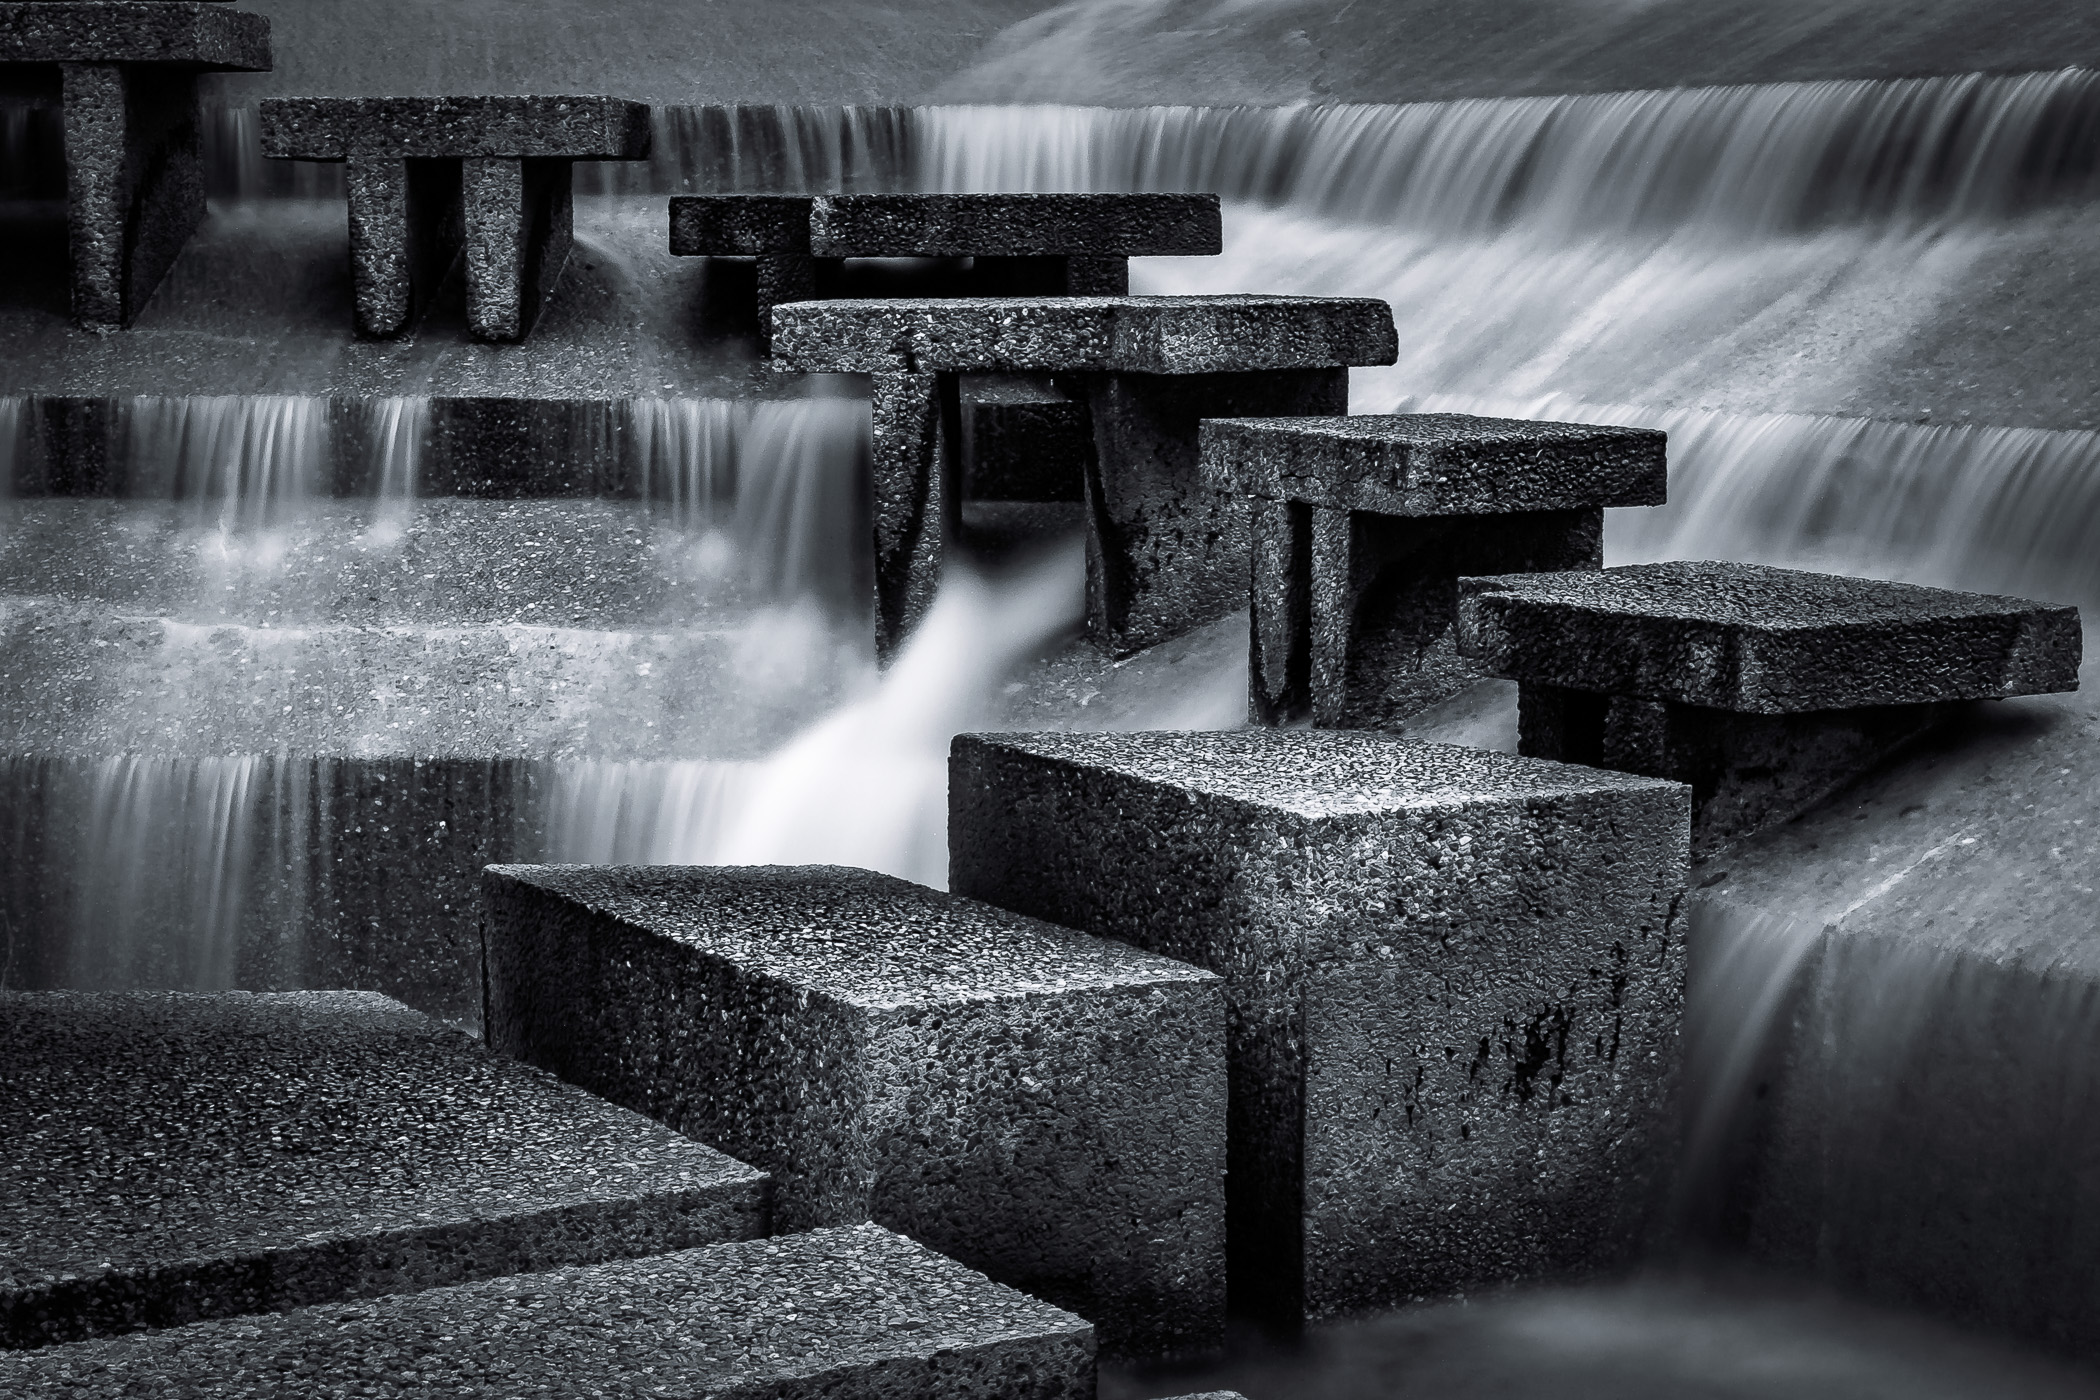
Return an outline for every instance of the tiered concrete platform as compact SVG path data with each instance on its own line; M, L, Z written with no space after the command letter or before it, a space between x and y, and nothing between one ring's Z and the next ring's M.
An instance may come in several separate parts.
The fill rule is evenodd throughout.
M267 71L271 66L269 21L262 15L183 0L155 0L151 3L74 3L69 0L0 3L0 75L12 90L58 98L64 129L72 315L84 328L113 329L135 321L205 213L197 85L200 74L212 71Z
M770 347L770 312L775 305L831 295L840 263L849 258L971 258L971 284L978 292L1004 295L1127 296L1130 256L1215 255L1222 251L1221 209L1216 195L1145 193L883 193L805 196L737 195L684 196L671 200L670 251L687 256L755 256L757 313L762 354Z
M1685 959L1676 909L1687 878L1688 792L1672 783L1364 732L1251 730L1217 733L966 735L954 741L950 781L951 886L959 892L1209 967L1225 977L1230 1013L1229 1275L1236 1304L1289 1318L1326 1316L1560 1270L1594 1269L1631 1255L1654 1183L1670 1163Z
M228 1400L285 1396L514 1397L524 1394L764 1397L780 1400L1081 1400L1094 1394L1093 1337L1088 1325L872 1225L712 1246L663 1256L516 1276L399 1296L191 1326L146 1335L0 1355L0 1391L74 1396L205 1395Z
M452 97L284 98L264 101L260 113L264 154L273 158L341 162L347 166L352 268L360 334L391 337L409 328L457 257L465 253L468 326L477 339L514 342L527 335L564 268L571 245L573 160L645 160L651 139L647 105L603 96L462 96Z
M1376 300L1245 296L1192 297L984 298L807 302L775 308L773 355L781 369L872 373L878 651L891 655L923 614L938 585L944 541L953 528L960 419L959 374L1047 373L1069 378L1088 404L1094 450L1086 471L1089 635L1117 657L1157 643L1244 606L1248 531L1242 502L1203 483L1198 469L1197 424L1209 416L1342 414L1347 410L1347 366L1391 363L1398 351L1390 309Z
M373 993L319 992L272 995L0 993L0 1141L0 1347L30 1347L576 1264L673 1251L765 1233L767 1180L762 1173L532 1069L492 1055L460 1034ZM0 1392L56 1374L0 1360Z
M1458 654L1453 637L1460 575L1600 568L1603 508L1663 504L1666 492L1665 435L1649 430L1425 414L1208 421L1201 429L1202 470L1221 487L1250 497L1253 565L1250 715L1258 723L1310 722L1326 728L1387 728L1479 680L1479 664Z
M1962 702L2076 689L2082 642L2078 610L2023 600L1742 564L1668 563L1586 572L1467 579L1460 583L1459 645L1489 672L1520 682L1520 747L1527 754L1679 779L1694 788L1695 850L1702 852L1796 815L1947 717Z
M873 1220L1092 1319L1110 1348L1129 1355L1203 1351L1223 1340L1226 1015L1217 978L1195 968L871 872L828 867L753 868L507 866L485 874L489 1044L775 1172L777 1228L792 1230Z

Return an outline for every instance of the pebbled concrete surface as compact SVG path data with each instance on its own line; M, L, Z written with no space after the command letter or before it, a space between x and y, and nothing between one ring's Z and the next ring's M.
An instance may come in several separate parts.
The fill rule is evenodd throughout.
M1669 1164L1684 951L1675 913L1686 870L1687 792L1674 784L1363 732L1248 730L1224 733L961 735L950 753L951 886L959 892L1209 967L1227 979L1232 1121L1227 1201L1235 1305L1290 1318L1324 1316L1551 1271L1599 1267L1630 1252L1655 1179Z
M1666 435L1660 431L1443 414L1361 415L1317 419L1207 419L1200 438L1204 474L1222 487L1265 498L1396 516L1468 515L1663 504L1666 498Z
M1157 193L906 194L828 194L815 198L810 217L810 252L829 257L1082 255L1103 257L1215 255L1222 250L1222 219L1217 195Z
M713 1246L659 1257L510 1277L379 1300L304 1309L279 1316L203 1324L139 1337L0 1356L0 1384L18 1393L61 1393L73 1396L206 1395L222 1400L283 1396L482 1397L505 1400L522 1395L666 1396L761 1396L779 1400L1078 1400L1094 1393L1093 1333L1080 1319L1006 1289L895 1234L866 1226Z
M871 1219L1094 1320L1108 1349L1127 1354L1201 1352L1219 1344L1224 1320L1225 1015L1218 979L1198 969L871 872L823 866L754 868L494 866L484 875L488 1043L775 1172L776 1223L788 1231Z
M174 64L206 69L265 71L271 68L270 21L266 16L221 5L174 0L158 0L152 4L78 2L73 0L0 3L0 62Z
M521 96L481 95L430 97L298 97L267 99L258 105L263 153L269 157L311 160L339 160L354 156L639 159L648 156L651 132L649 104L610 97L562 95Z
M1676 562L1557 574L1524 574L1460 581L1459 648L1482 660L1490 672L1527 682L1758 714L1994 698L2075 687L2082 644L2077 609L2017 599L1736 563Z
M462 1035L375 993L312 992L271 995L0 993L0 1056L9 1066L0 1101L0 1345L18 1348L602 1260L756 1236L767 1228L763 1174L535 1071L491 1055Z
M1089 372L1184 375L1323 368L1392 363L1398 341L1385 303L1368 299L1247 296L1183 297L955 298L919 300L836 300L776 306L773 313L773 363L790 370L871 372Z

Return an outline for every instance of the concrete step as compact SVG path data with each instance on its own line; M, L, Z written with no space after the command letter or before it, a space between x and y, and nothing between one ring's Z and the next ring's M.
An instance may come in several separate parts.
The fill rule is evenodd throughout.
M1688 792L1672 783L1361 731L1254 729L1220 733L970 735L957 738L950 763L950 883L956 892L1213 969L1226 978L1232 1116L1227 1187L1230 1283L1236 1306L1295 1322L1631 1258L1670 1156L1685 953L1676 911L1687 873Z
M858 1227L721 1245L657 1257L508 1277L365 1302L332 1305L0 1356L0 1385L15 1393L63 1393L81 1398L202 1393L225 1400L282 1396L290 1388L305 1396L512 1397L523 1394L767 1396L772 1400L878 1400L907 1396L941 1400L1081 1400L1094 1394L1093 1332L1082 1320L1018 1294L877 1226Z
M1795 816L1947 717L1964 702L2075 689L2083 639L2077 609L2012 598L1742 564L1675 562L1568 573L1516 574L1459 581L1458 646L1491 673L1520 682L1520 750L1527 754L1677 779L1694 787L1694 851L1698 855Z
M382 996L360 992L188 995L0 992L0 1135L10 1146L0 1157L0 1346L21 1348L384 1294L763 1235L767 1224L764 1174L510 1060Z
M484 879L489 1044L774 1171L778 1228L800 1229L873 1220L1093 1320L1107 1349L1123 1355L1203 1354L1224 1339L1225 1012L1218 979L1193 967L872 872L821 866L750 868L518 866L490 868Z

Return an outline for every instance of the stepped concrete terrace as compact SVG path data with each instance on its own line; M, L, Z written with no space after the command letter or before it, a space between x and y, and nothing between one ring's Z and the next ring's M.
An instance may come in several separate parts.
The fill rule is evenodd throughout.
M943 550L957 513L955 489L961 420L958 375L1043 372L1069 379L1086 398L1094 450L1086 470L1088 635L1104 650L1120 658L1244 606L1248 533L1242 503L1205 485L1198 472L1197 427L1202 417L1346 413L1349 366L1392 362L1397 336L1386 304L1365 298L1187 297L845 300L788 304L774 310L773 363L792 370L865 372L872 375L877 651L890 655L922 616L938 586Z
M1550 1273L1602 1268L1630 1258L1673 1152L1685 951L1677 910L1686 880L1689 794L1678 784L1361 731L1254 730L1218 733L963 735L953 744L950 786L951 886L960 893L1185 960L1223 975L1230 1009L1229 1267L1234 1306L1294 1322Z
M83 1398L196 1393L233 1400L282 1396L289 1387L306 1396L512 1397L522 1393L754 1396L793 1400L1081 1400L1094 1394L1093 1331L1079 1319L999 1285L900 1236L864 1225L444 1287L412 1294L197 1325L126 1338L0 1354L0 1385L13 1393L62 1393Z
M1970 702L2075 689L2082 646L2078 609L2016 599L1743 564L1668 563L1583 572L1464 579L1459 584L1459 647L1493 674L1519 681L1521 752L1682 780L1695 791L1694 849L1700 854L1801 813Z
M561 275L572 244L574 160L645 160L651 137L647 105L599 96L461 96L457 97L290 98L265 101L260 110L263 151L273 159L343 161L347 172L351 259L360 334L393 337L410 326L456 258L464 260L468 327L477 340L512 341L526 337Z
M1207 194L1115 193L1018 194L882 193L805 196L686 195L671 200L670 251L682 256L755 256L757 313L763 354L768 350L771 308L834 293L840 263L849 258L970 258L973 289L981 295L1124 296L1129 294L1128 259L1132 256L1205 256L1222 251L1222 224L1218 197Z
M1198 1354L1220 1346L1224 1328L1225 1012L1218 979L1196 968L872 872L820 866L759 868L506 866L485 873L488 1043L774 1172L776 1227L788 1231L873 1220L1093 1320L1107 1349L1123 1355Z
M0 1051L10 1069L0 1088L0 1254L0 1348L32 1348L108 1335L674 1250L764 1234L768 1217L765 1174L486 1049L383 996L356 992L188 995L0 992Z
M204 214L205 195L200 143L199 76L210 71L265 71L271 66L269 21L263 16L185 0L157 0L153 3L15 3L0 4L0 81L10 93L56 98L61 111L66 172L65 217L71 316L83 328L111 330L135 322Z
M1201 427L1201 462L1206 478L1251 500L1252 604L1249 717L1261 724L1309 721L1322 728L1385 728L1474 684L1482 675L1478 663L1459 654L1454 640L1459 576L1602 567L1603 508L1661 505L1666 495L1666 435L1652 430L1430 414L1206 421Z

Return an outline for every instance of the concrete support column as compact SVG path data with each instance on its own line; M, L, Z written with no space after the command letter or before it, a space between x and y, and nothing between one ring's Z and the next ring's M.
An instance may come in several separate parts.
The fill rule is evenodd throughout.
M68 213L74 317L90 329L113 329L134 322L204 213L204 191L194 73L186 69L160 69L105 63L60 64L68 187Z
M358 333L375 337L391 337L409 330L426 309L457 257L461 246L461 174L459 161L351 157L346 162L351 261Z
M871 458L876 589L876 655L886 664L927 610L939 586L944 549L953 514L960 430L960 411L956 375L887 373L872 376Z
M517 341L527 335L564 267L572 242L572 184L569 160L562 159L471 159L461 161L461 201L465 253L468 326L476 340Z

